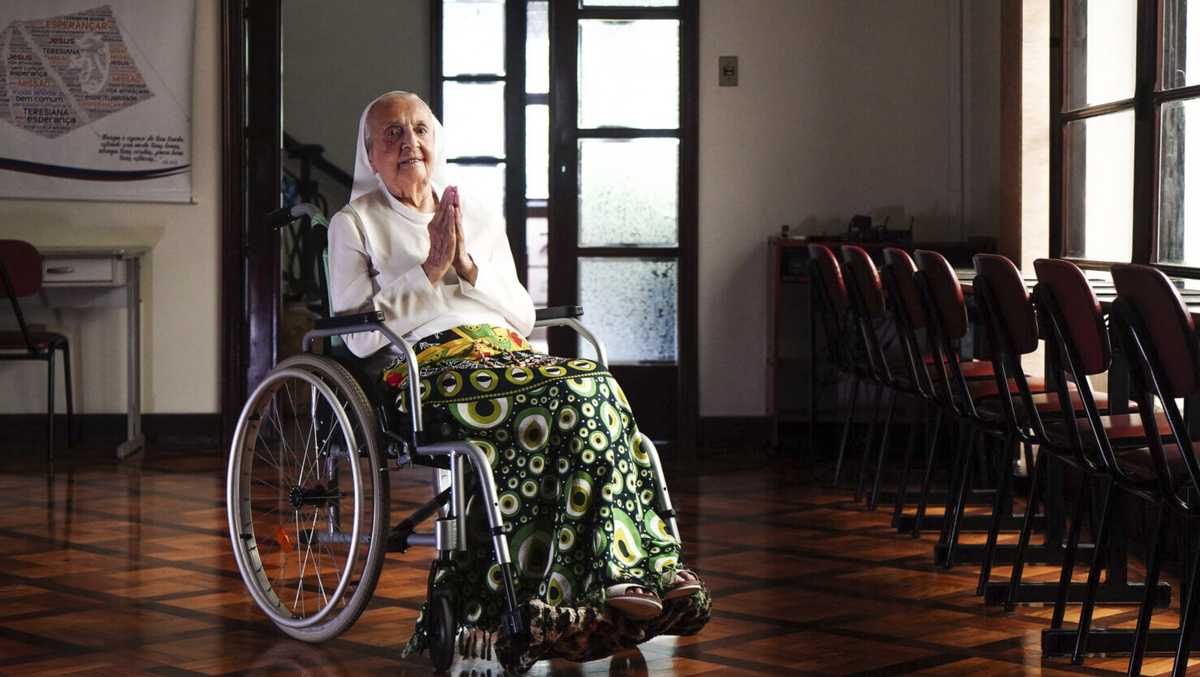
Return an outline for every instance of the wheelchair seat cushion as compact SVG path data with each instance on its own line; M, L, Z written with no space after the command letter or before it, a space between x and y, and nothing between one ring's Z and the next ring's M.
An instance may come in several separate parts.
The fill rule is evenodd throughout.
M519 652L527 657L585 659L579 647L632 646L680 624L664 622L670 608L677 612L706 594L703 589L668 606L660 617L635 622L605 607L605 588L618 583L636 584L663 596L673 584L677 567L682 567L680 545L659 510L659 490L651 456L652 443L637 427L630 404L617 381L595 361L551 356L533 351L522 339L501 347L480 327L460 327L417 342L421 399L427 420L436 422L450 438L471 440L486 453L495 480L501 514L511 529L509 548L515 566L517 599L531 609L573 609L571 618L582 619L567 641L553 632ZM456 554L453 565L435 586L456 598L463 622L462 632L496 632L504 608L499 573L473 483L468 479L468 552ZM405 406L408 371L399 360L380 376L400 394L396 398ZM420 651L428 641L422 616L407 650ZM698 630L708 618L706 601L684 626Z

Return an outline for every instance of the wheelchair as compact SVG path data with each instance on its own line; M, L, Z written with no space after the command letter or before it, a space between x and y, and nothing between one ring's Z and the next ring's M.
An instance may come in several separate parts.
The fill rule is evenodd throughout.
M457 556L484 545L468 542L481 531L467 528L468 503L485 514L485 534L496 559L504 602L496 653L504 664L501 645L520 649L528 639L528 627L517 598L508 533L486 451L469 440L442 439L426 427L420 405L401 413L374 374L365 373L359 360L343 347L312 352L317 340L374 330L387 338L414 375L420 373L412 346L386 326L381 311L318 319L302 339L302 352L279 363L253 390L240 415L230 448L226 492L229 533L238 569L254 602L281 631L294 639L315 643L331 639L348 630L370 604L387 552L404 552L414 546L431 546L437 551L428 578L426 623L432 664L439 672L453 664L462 611L449 593L435 590L434 583ZM420 466L437 468L433 498L397 523L391 524L390 473ZM569 326L592 345L602 366L607 364L605 345L580 322L582 307L538 308L536 327ZM301 217L315 225L307 230L324 251L325 224L322 216L307 204L275 211L269 216L276 227ZM676 540L679 532L658 453L645 439L658 492L657 507ZM420 403L420 377L407 378L407 403ZM417 529L434 517L428 531ZM326 289L323 262L318 272Z

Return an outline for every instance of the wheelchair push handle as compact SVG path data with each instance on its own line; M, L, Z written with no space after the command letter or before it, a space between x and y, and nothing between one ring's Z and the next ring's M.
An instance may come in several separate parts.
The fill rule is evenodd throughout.
M328 222L320 209L311 203L300 203L292 206L286 206L269 212L266 216L268 222L272 228L278 229L303 217L308 217L311 223L328 226Z

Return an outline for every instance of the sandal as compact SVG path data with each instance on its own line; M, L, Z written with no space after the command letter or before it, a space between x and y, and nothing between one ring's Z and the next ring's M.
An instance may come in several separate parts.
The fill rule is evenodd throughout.
M685 569L677 569L670 588L664 595L664 599L669 600L689 596L702 589L702 584L698 576L692 571Z
M609 607L622 613L633 620L649 620L657 617L662 613L663 605L658 595L648 588L637 584L616 584L606 588L606 603Z

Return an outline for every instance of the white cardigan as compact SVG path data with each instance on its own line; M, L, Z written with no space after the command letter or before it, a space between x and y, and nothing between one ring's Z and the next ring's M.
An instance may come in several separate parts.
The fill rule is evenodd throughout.
M382 310L388 328L411 341L461 325L487 323L510 327L526 337L532 330L535 316L532 300L519 280L502 221L491 217L478 204L463 197L463 228L469 252L479 268L475 285L459 279L452 268L440 282L431 283L420 264L427 258L430 242L427 227L433 216L405 206L381 188L350 202L331 219L329 230L329 281L334 315ZM388 344L387 339L377 332L364 332L343 337L351 352L365 358Z

